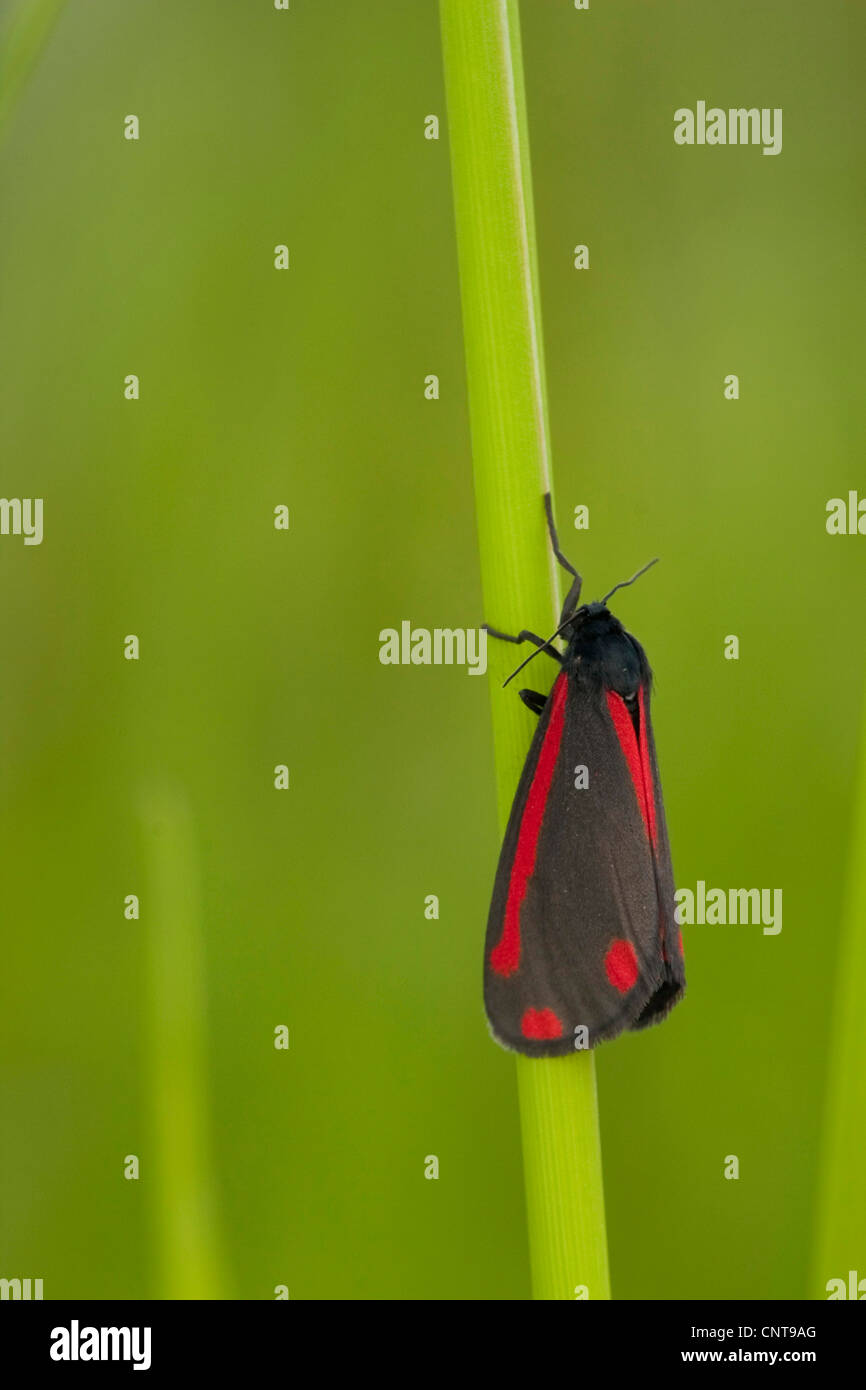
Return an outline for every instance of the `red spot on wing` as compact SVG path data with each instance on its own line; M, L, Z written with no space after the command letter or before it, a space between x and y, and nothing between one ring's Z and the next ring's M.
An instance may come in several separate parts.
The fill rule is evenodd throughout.
M628 992L636 983L639 972L638 963L633 946L626 940L618 939L613 942L605 956L605 969L609 982L622 993Z
M563 674L558 677L554 687L551 713L521 821L509 885L502 936L490 954L490 964L495 972L505 977L511 974L518 968L521 946L520 911L530 877L534 871L539 837L548 796L559 751L564 725L564 711L567 692L567 677Z
M554 1012L548 1008L537 1010L531 1008L526 1010L521 1021L521 1030L525 1038L534 1039L549 1039L561 1037L563 1033L562 1024Z
M652 845L655 846L657 835L655 801L647 737L643 686L639 691L639 711L640 743L637 739L631 717L622 698L614 691L606 691L607 706L621 747L626 759L647 835Z

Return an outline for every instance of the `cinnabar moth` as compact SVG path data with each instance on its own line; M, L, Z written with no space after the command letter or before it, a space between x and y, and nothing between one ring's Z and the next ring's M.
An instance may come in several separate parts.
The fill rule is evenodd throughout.
M579 606L581 578L559 550L549 493L544 498L553 552L573 578L556 633L547 641L524 629L516 638L487 627L490 635L515 643L529 641L561 665L549 695L522 689L520 696L539 720L512 806L496 874L485 945L484 996L490 1029L499 1044L531 1057L560 1056L662 1020L684 993L685 978L681 936L675 917L674 881L650 713L651 671L644 650L606 606L611 595L638 575L611 590L601 601ZM551 644L560 632L567 643L563 653Z

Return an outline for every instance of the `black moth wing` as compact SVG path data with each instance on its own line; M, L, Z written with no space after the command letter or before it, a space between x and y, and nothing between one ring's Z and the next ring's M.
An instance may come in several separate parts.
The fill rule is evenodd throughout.
M578 1028L585 1027L579 1043L591 1047L630 1028L638 1028L661 1019L681 996L686 981L674 912L673 875L650 719L648 683L641 688L641 739L645 739L655 819L655 843L647 827L629 761L612 716L608 691L582 686L564 672L558 676L539 721L513 804L498 865L485 943L484 990L488 1020L495 1039L503 1046L534 1057L566 1055L575 1049Z

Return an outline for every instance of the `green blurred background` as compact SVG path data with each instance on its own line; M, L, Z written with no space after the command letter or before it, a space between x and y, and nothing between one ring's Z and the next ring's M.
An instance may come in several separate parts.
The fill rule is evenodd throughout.
M0 537L3 975L0 1021L0 1275L43 1277L46 1298L271 1297L282 1283L293 1298L514 1299L530 1295L514 1061L489 1041L480 1003L481 945L498 844L487 682L456 668L382 667L377 633L390 626L476 626L482 619L438 17L434 0L271 4L271 0L67 0L2 132L2 490L5 497L44 497L44 544ZM591 5L538 0L522 11L558 513L564 542L595 597L656 553L664 561L618 608L647 647L657 675L655 714L678 884L784 888L784 929L686 927L690 993L663 1027L601 1048L598 1071L613 1291L616 1298L807 1297L812 1224L864 671L863 539L825 534L825 501L861 484L863 133L854 81L866 51L862 21L843 0ZM675 147L673 111L697 103L784 108L784 152ZM177 943L155 917L182 879L174 996L159 993ZM184 999L175 1077L161 1018ZM193 1183L178 1199L167 1184L173 1153ZM576 504L590 506L589 532L569 529ZM591 270L573 270L575 244L590 245ZM723 399L723 377L739 373L741 400ZM726 634L740 636L740 661L722 659ZM126 374L140 375L141 400L124 400ZM128 633L140 636L141 660L122 659ZM141 920L124 919L128 893L141 894ZM439 142L422 138L429 113L442 118ZM273 246L285 242L292 268L273 269ZM739 1155L740 1181L723 1179L725 1155ZM441 399L424 400L426 374L440 375ZM290 531L272 527L277 504L291 507ZM277 763L290 766L290 790L273 790ZM138 143L122 138L128 113L142 122ZM141 1179L124 1180L125 1155L139 1155ZM425 920L424 897L440 895L440 920ZM289 1051L273 1049L276 1025L290 1027ZM439 1156L440 1180L424 1180L426 1155ZM29 0L4 8L7 35Z

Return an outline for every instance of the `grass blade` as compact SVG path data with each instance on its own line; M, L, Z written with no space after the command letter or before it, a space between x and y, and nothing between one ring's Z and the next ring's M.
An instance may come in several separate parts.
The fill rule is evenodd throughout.
M850 1270L858 1271L858 1280L866 1277L866 1203L863 1199L860 1178L866 1145L866 1031L863 1020L863 999L866 992L866 718L864 714L845 907L837 968L837 985L829 1063L821 1181L819 1194L812 1297L826 1298L829 1279L844 1279L847 1291Z
M206 992L194 828L186 796L174 786L149 787L142 806L146 876L141 925L146 944L147 1066L154 1144L151 1167L159 1268L157 1296L164 1299L220 1299L229 1297L216 1210L215 1179L210 1144L206 1048Z
M440 0L440 9L481 563L486 618L507 632L527 627L550 632L558 611L556 566L548 545L541 495L550 487L549 441L525 101L517 0ZM576 1287L584 1286L593 1300L610 1297L593 1055L579 1052L572 1059L517 1060L534 1295L542 1299L574 1299ZM500 819L504 825L531 736L532 720L515 696L499 687L514 663L514 649L490 645L493 721Z
M24 0L7 22L0 37L0 140L10 120L19 96L44 49L66 0Z

